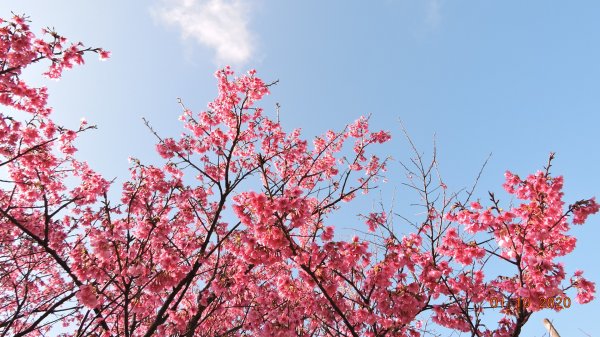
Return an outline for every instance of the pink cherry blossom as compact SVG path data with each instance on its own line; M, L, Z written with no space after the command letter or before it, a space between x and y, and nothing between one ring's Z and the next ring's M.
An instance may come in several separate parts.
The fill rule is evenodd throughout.
M595 296L595 285L579 271L569 278L560 259L575 250L576 239L570 234L571 224L582 224L600 209L593 197L567 205L563 200L563 179L544 170L523 178L507 171L504 187L517 201L504 209L492 192L489 201L458 200L442 182L431 191L432 169L420 160L413 161L421 177L409 181L422 202L419 221L397 225L394 212L383 210L359 217L360 229L344 240L338 229L351 226L333 215L362 193L371 192L385 172L389 161L374 154L372 146L390 141L389 131L371 129L368 116L312 138L305 138L299 129L288 131L260 104L275 83L264 82L254 69L237 77L229 66L215 73L218 95L203 111L184 108L180 119L184 133L177 137L164 137L149 121L145 122L157 140L156 151L163 160L154 166L130 157L130 175L121 187L119 199L110 200L112 183L79 159L74 144L80 134L94 127L83 120L74 131L55 123L46 88L31 87L20 76L34 62L46 65L45 76L59 79L63 71L84 63L87 53L98 53L101 60L109 57L111 52L70 42L54 31L45 30L40 38L32 32L25 17L17 16L0 22L0 102L9 111L0 113L0 166L6 166L7 176L0 187L0 335L43 336L62 328L61 336L355 336L420 336L427 333L426 318L438 325L475 336L517 336L533 312L543 310L540 297L575 295L578 303L589 303ZM497 324L482 323L491 297L528 300L528 308L502 308ZM489 260L504 267L490 268Z

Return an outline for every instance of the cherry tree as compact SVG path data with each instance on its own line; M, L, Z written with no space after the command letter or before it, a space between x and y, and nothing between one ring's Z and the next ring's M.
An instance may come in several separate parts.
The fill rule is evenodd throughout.
M45 88L33 88L19 78L23 70L35 62L48 62L47 77L58 78L64 69L83 63L85 54L96 53L103 59L110 57L107 51L69 42L54 31L44 29L42 38L32 33L24 16L0 21L0 100L6 110L0 114L0 165L5 171L0 190L0 336L8 336L300 336L422 336L435 334L434 325L478 336L517 336L532 314L542 309L563 310L565 305L554 301L574 292L579 304L593 300L595 287L579 270L569 277L557 259L573 251L576 240L569 233L570 226L582 224L600 208L594 199L584 199L568 205L563 201L563 178L550 173L553 154L543 170L523 178L507 171L504 189L519 202L504 209L493 193L485 206L447 191L446 185L436 176L436 159L428 162L418 154L405 169L410 173L409 185L418 193L425 218L410 222L412 233L401 234L393 222L393 213L383 210L364 215L364 228L370 232L347 241L338 239L330 218L343 204L375 188L389 161L373 154L372 147L390 140L389 132L370 130L368 118L361 118L337 131L332 130L307 141L298 129L288 132L258 104L274 84L262 82L254 70L236 77L230 67L217 71L218 97L203 111L195 112L181 104L183 132L178 138L165 138L146 121L157 140L156 150L165 162L160 166L148 165L132 157L129 178L123 185L120 201L108 199L112 183L77 158L73 143L80 133L94 127L84 122L74 131L54 123ZM489 310L501 311L502 318L493 324L483 318ZM501 309L492 309L491 298L504 304Z

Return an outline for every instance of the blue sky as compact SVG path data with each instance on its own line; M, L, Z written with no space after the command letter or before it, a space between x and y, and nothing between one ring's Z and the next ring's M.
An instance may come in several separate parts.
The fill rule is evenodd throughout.
M599 156L600 64L600 2L552 3L544 1L460 1L426 0L348 1L171 0L78 2L42 1L0 2L0 16L7 17L11 12L28 14L36 30L50 25L67 37L113 51L108 63L89 59L86 66L67 73L58 83L30 75L29 80L49 86L56 119L74 128L83 116L100 128L81 137L79 142L80 156L107 177L127 178L128 156L156 162L153 138L140 119L146 116L164 136L180 133L178 96L193 110L202 110L217 93L213 73L220 65L231 64L238 73L254 67L266 81L281 80L263 105L274 112L275 102L281 103L281 119L287 129L301 127L307 136L338 128L364 114L372 114L372 126L391 130L394 140L379 151L405 162L411 154L398 123L401 119L416 143L423 151L430 151L434 133L437 140L441 172L448 187L455 190L470 185L489 153L493 153L477 191L484 200L488 190L499 191L506 168L523 175L542 168L550 151L558 152L553 173L565 175L566 202L600 193ZM546 310L533 316L523 336L543 336L541 319L552 318L563 336L595 336L600 332L592 326L600 310L599 300L587 306L576 305L555 315ZM570 270L583 268L589 278L600 282L600 264L597 259L600 217L596 216L573 232L580 238L577 251L564 261ZM386 192L397 190L395 210L411 215L414 196L401 190L402 175L398 165L392 165ZM372 195L362 200L367 209L378 196ZM354 210L346 208L341 211L352 215Z

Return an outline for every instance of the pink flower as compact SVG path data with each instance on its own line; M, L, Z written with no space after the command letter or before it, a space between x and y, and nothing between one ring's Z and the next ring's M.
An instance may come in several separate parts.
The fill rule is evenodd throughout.
M369 231L374 232L379 225L385 224L387 217L385 212L380 212L382 213L370 213L368 217L367 218L366 223L369 229Z
M88 307L93 308L99 307L98 306L99 302L95 294L95 292L92 286L88 285L84 285L79 288L77 295L77 296L81 303Z
M482 207L480 203L478 202L471 202L471 208L475 210L479 210L483 208Z
M595 198L591 198L593 199L583 200L576 203L572 206L574 216L573 223L576 224L583 224L589 215L597 213L600 209L599 203L596 203Z
M574 277L571 280L572 284L576 287L577 293L576 300L581 304L589 303L594 299L595 289L595 283L588 280L582 277L584 271L578 270L574 273Z
M334 227L332 226L329 226L325 227L321 235L321 239L324 241L329 241L333 239L334 231Z
M103 61L109 59L111 55L111 53L110 51L100 50L99 53L99 59Z

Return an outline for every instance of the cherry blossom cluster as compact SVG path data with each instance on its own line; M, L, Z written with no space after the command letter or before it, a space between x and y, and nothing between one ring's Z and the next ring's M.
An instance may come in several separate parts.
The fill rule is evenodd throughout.
M76 264L68 259L68 254L76 245L73 239L82 219L75 215L89 213L86 209L108 190L108 182L82 162L77 161L73 156L76 150L73 144L78 134L92 127L84 123L75 131L55 124L51 117L52 109L47 105L48 93L45 87L32 87L20 78L23 71L34 63L49 63L45 76L58 78L64 69L83 63L83 55L88 52L99 53L101 57L108 57L108 53L98 48L88 48L79 43L69 44L65 38L50 30L45 30L39 37L31 30L25 17L15 16L8 20L0 19L0 102L7 110L0 112L0 226L0 291L1 295L0 330L2 334L18 336L45 334L52 326L49 322L58 321L66 325L74 319L71 315L79 309L74 299L81 298L82 303L91 303L87 281L75 275Z
M565 292L572 287L577 289L576 300L580 303L587 303L594 298L595 284L584 278L581 271L577 271L568 282L563 264L556 260L574 251L576 239L568 233L572 224L582 224L588 216L598 212L598 205L593 198L578 201L566 207L563 198L563 177L550 175L549 169L528 176L524 179L510 172L506 172L505 190L522 202L505 210L501 208L494 194L490 194L491 205L485 209L479 202L472 202L470 207L459 206L459 210L445 214L445 219L462 224L465 236L473 238L468 243L458 234L458 228L450 228L446 230L439 252L464 265L484 267L488 258L498 258L498 262L514 269L514 275L487 273L489 279L479 293L486 296L510 300L519 299L527 302L529 306L504 308L505 318L514 317L505 333L499 335L509 335L526 321L532 313L548 307L540 299L557 296L566 296ZM471 298L472 305L478 306L483 298ZM557 305L554 310L559 311L565 308ZM552 153L548 166L554 158ZM473 331L472 327L464 331Z
M49 62L45 76L58 79L64 70L83 63L85 53L94 52L106 59L108 51L72 43L49 29L39 38L32 33L24 16L0 21L0 103L9 110L0 114L0 168L7 169L0 186L0 335L43 336L62 328L60 336L144 337L157 336L421 336L434 333L425 319L450 329L486 337L517 336L532 314L545 306L538 299L564 295L575 287L579 304L593 300L596 286L579 271L567 279L564 266L556 260L574 251L576 239L568 233L572 224L582 224L600 208L593 198L565 205L562 178L551 176L548 168L524 179L507 171L504 189L521 203L503 210L493 193L487 207L481 202L460 202L457 195L449 196L444 182L432 190L434 165L424 165L421 156L413 161L421 185L409 183L419 194L425 211L411 227L394 228L394 212L382 210L360 217L367 232L347 240L339 239L331 216L361 192L370 192L386 170L389 161L376 155L372 147L390 140L390 132L371 129L368 117L307 140L299 129L287 130L260 104L274 83L263 82L253 70L238 76L228 67L216 72L218 95L203 111L192 111L181 102L183 131L180 136L167 138L145 121L157 140L156 149L163 161L153 166L131 157L130 175L122 185L120 199L109 200L110 183L86 163L76 159L75 142L79 134L93 127L83 121L75 131L54 124L46 88L32 88L19 79L23 70L35 62ZM529 306L502 307L502 318L494 325L482 323L490 298L527 299Z

